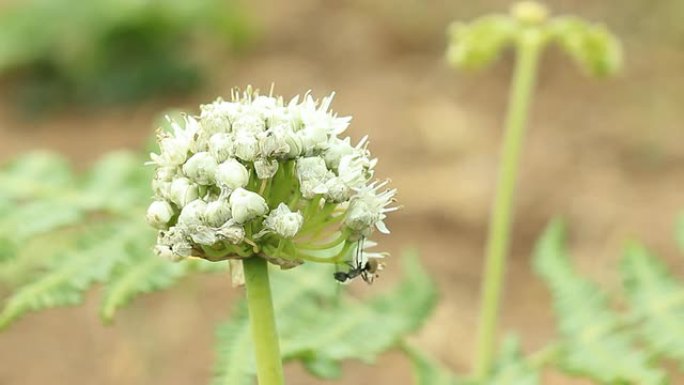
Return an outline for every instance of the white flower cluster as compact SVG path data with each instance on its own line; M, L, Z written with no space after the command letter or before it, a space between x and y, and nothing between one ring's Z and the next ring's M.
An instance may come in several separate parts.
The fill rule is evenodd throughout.
M159 131L158 138L160 154L151 154L151 162L156 168L152 184L155 197L147 212L148 223L160 230L155 251L160 255L176 261L191 256L215 260L248 257L257 254L285 267L308 259L305 250L329 243L330 237L338 233L339 244L347 245L366 237L376 228L383 233L389 232L384 224L385 214L397 208L388 207L397 191L384 189L387 183L373 181L373 170L377 160L370 157L365 137L355 147L349 138L339 138L349 125L350 117L339 117L329 111L332 95L317 102L308 94L300 101L298 96L286 104L282 98L259 95L249 89L241 94L234 94L231 101L218 100L202 107L200 116L184 116L181 121L169 120L172 131Z

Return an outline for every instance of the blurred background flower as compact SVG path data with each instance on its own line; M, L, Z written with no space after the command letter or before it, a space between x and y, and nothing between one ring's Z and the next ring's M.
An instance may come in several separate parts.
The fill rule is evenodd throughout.
M312 89L317 96L336 91L335 111L355 118L347 134L355 138L371 135L370 151L383 160L376 169L379 179L392 175L403 209L387 220L393 234L380 240L380 248L396 255L408 245L416 245L443 294L435 314L418 338L420 344L460 371L469 368L480 284L481 257L496 172L498 149L512 57L508 52L488 70L477 73L456 73L445 63L446 28L453 20L468 20L488 12L506 12L510 4L504 1L458 2L403 0L370 0L271 2L256 0L242 3L161 1L94 2L56 1L32 2L4 0L1 5L0 52L0 149L3 161L30 149L46 148L66 153L81 168L104 152L123 147L138 149L147 144L165 109L188 110L219 95L228 96L230 88L250 84L266 92L274 81L278 95L292 96ZM608 25L623 41L625 64L621 76L600 82L580 74L557 48L545 54L522 165L513 247L502 321L503 330L519 329L527 350L533 350L554 333L548 294L528 266L533 242L553 215L564 214L574 232L573 251L583 272L609 288L618 288L617 263L625 238L637 235L683 274L684 268L671 240L673 221L683 205L681 182L684 178L684 112L680 106L684 96L684 4L680 0L583 2L556 0L546 2L555 14L571 13ZM89 301L84 308L53 310L27 317L0 336L0 383L115 384L170 384L207 383L212 355L212 326L228 312L226 301L238 295L227 288L225 276L190 280L168 293L141 298L111 327L103 328L96 316L97 303ZM349 362L342 384L373 383L411 384L410 367L402 356L387 353L374 367ZM319 383L294 365L285 369L294 384ZM390 283L399 274L390 265L373 289ZM543 384L578 384L558 377L548 377ZM361 284L351 290L367 291Z

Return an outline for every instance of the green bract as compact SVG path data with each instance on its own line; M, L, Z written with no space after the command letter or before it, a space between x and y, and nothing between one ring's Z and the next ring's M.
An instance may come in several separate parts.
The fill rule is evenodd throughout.
M202 105L199 117L186 116L179 122L171 121L172 132L160 131L158 135L160 153L150 155L156 169L152 184L155 197L147 212L148 223L160 230L155 250L158 255L174 260L195 257L211 260L239 259L257 255L283 267L292 267L307 261L338 263L345 260L375 228L384 233L389 232L384 224L385 214L396 209L388 207L396 192L385 188L386 182L373 181L373 170L377 161L371 157L366 137L353 147L349 138L339 138L349 124L350 117L339 117L329 111L332 95L319 102L307 95L301 100L297 96L286 104L281 97L262 96L248 88L243 94L234 93L230 102L219 99L209 105ZM362 253L363 258L383 257L378 253ZM320 256L320 250L325 250L326 257Z

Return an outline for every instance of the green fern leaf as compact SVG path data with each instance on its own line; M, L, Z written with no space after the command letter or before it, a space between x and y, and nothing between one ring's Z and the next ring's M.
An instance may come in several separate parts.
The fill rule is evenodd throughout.
M466 383L457 380L457 378L449 370L445 368L438 362L419 350L404 344L403 349L410 359L413 366L414 382L415 385L466 385Z
M634 347L631 336L620 332L621 320L610 308L608 300L602 291L592 283L576 274L569 262L565 247L564 236L564 228L561 222L557 220L550 224L538 242L534 264L537 271L551 289L553 295L555 309L558 315L559 329L562 338L560 351L558 358L561 369L573 374L589 377L602 384L613 384L620 383L646 385L660 385L666 383L665 373L650 364L648 355Z
M296 323L307 327L292 328L294 333L284 334L282 340L282 355L287 358L314 356L318 359L337 361L354 358L370 362L380 353L395 345L405 335L418 328L431 312L436 299L436 290L429 277L418 261L415 255L409 254L402 259L405 276L403 281L386 294L374 298L364 303L347 303L321 311L312 307L312 311L298 310ZM309 321L306 316L312 316Z
M272 289L274 293L274 304L281 341L281 353L285 360L300 359L314 374L328 378L339 377L339 361L354 358L371 362L376 355L398 343L403 336L419 327L432 309L436 296L435 287L415 256L406 256L404 260L405 279L387 294L376 297L365 303L338 299L340 285L333 279L330 267L306 264L295 269L283 272L272 270ZM218 357L213 385L241 385L251 384L255 373L248 318L245 307L242 305L230 321L218 328Z
M101 316L106 323L112 320L116 311L121 307L127 304L135 297L141 294L168 288L174 284L188 272L188 263L182 262L177 263L165 260L153 254L150 247L146 247L135 252L141 256L130 258L118 267L108 280L101 306Z
M622 265L625 289L632 308L632 314L635 320L639 320L640 335L645 342L658 354L678 361L683 369L684 367L684 285L676 281L669 273L665 265L656 258L644 247L638 244L632 244L627 249Z
M521 352L518 339L514 337L509 337L504 342L496 361L493 373L490 379L484 381L484 385L535 385L539 384L539 375L538 370L534 368L526 361Z
M217 344L216 346L217 356L214 375L211 385L253 385L256 372L253 346L251 342L251 333L246 303L240 302L231 316L231 320L222 324L217 328L216 337Z
M32 282L18 289L9 299L0 315L0 329L6 327L13 321L29 311L36 311L52 307L74 305L82 301L84 292L94 283L105 281L119 262L127 258L129 245L139 239L140 229L122 224L112 224L91 234L81 247L76 250L71 250L60 255L54 267Z

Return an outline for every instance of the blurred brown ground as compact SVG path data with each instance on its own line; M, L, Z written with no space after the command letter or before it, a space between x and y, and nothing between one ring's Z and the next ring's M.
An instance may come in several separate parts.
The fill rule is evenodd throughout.
M443 60L446 24L453 19L467 20L479 14L508 8L505 1L465 2L394 0L307 1L272 3L261 0L249 4L262 28L262 36L248 54L214 64L214 80L199 94L180 100L157 101L133 107L91 111L71 110L45 120L21 121L4 100L0 105L0 161L30 149L47 148L66 153L82 168L108 149L139 148L149 136L158 115L169 107L196 109L197 104L227 93L230 87L250 84L265 90L275 81L277 93L287 96L311 90L320 97L333 90L338 94L332 108L342 115L354 115L349 133L354 139L370 133L372 151L379 157L378 176L392 178L404 209L389 219L392 236L378 238L382 247L397 255L407 246L417 247L439 286L442 296L436 312L414 341L459 371L468 370L473 353L481 268L481 255L496 172L500 131L511 64L510 54L489 70L471 75L449 70ZM592 20L604 20L624 39L626 58L625 73L614 79L599 81L585 77L555 48L546 54L527 135L517 199L516 226L503 310L502 331L518 330L527 351L534 351L553 335L553 318L546 289L531 272L528 263L533 242L551 217L562 214L572 227L572 249L579 268L611 291L618 291L620 283L616 268L625 239L636 236L657 251L676 272L684 273L684 258L674 249L673 221L684 205L680 187L684 177L684 109L684 28L680 24L684 8L678 1L558 1L547 2L554 11L578 14ZM213 356L213 328L226 314L237 294L223 277L194 277L167 293L144 296L120 314L114 326L102 327L97 317L97 295L91 295L85 306L31 314L0 335L0 385L67 384L208 384ZM412 384L409 363L398 353L387 353L373 367L354 362L346 364L342 384ZM298 365L287 366L289 384L315 384L323 382L307 375ZM394 263L380 283L370 288L354 287L358 293L382 290L400 275ZM543 384L586 384L549 374Z

